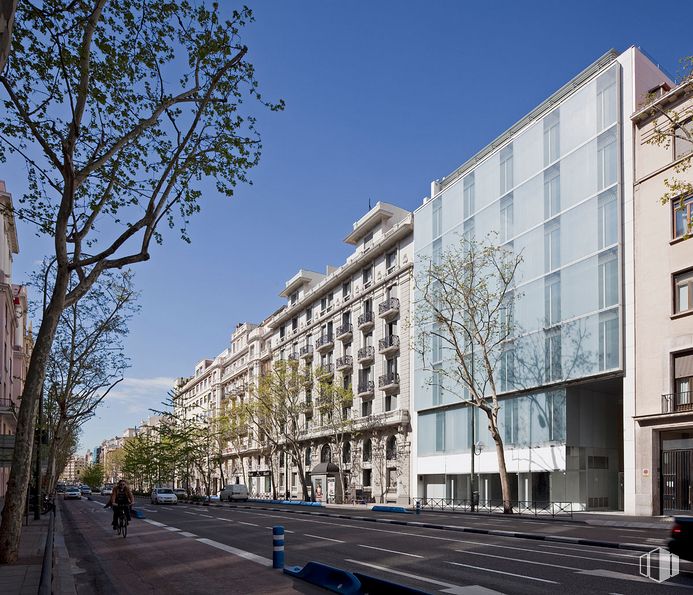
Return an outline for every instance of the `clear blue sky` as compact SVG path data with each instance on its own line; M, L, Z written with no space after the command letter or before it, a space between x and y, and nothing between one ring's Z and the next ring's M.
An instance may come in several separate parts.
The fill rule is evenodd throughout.
M170 379L190 374L198 360L216 355L225 348L236 322L261 320L283 302L278 295L285 281L301 267L321 271L328 264L340 265L350 251L342 242L353 222L366 212L369 200L390 202L414 210L430 189L430 182L449 173L611 47L620 51L637 44L669 71L677 71L679 58L692 53L689 0L672 1L665 6L648 1L559 3L549 2L378 1L331 2L323 1L249 2L257 17L245 36L265 96L287 100L285 113L257 112L265 149L260 166L250 174L255 185L241 188L232 202L221 198L208 181L201 214L191 223L191 246L170 235L148 263L136 266L136 282L142 293L142 312L132 324L127 346L132 365L119 392L85 428L82 445L89 448L135 424L164 397ZM15 280L21 283L47 248L26 225L19 226L20 253L15 264ZM20 169L7 167L0 174L17 200L26 185Z

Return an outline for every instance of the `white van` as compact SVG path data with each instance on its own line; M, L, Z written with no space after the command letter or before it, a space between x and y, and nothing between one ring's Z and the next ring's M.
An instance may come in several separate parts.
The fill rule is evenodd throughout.
M248 490L246 486L242 484L227 484L219 493L220 501L230 501L237 500L247 502L248 498Z

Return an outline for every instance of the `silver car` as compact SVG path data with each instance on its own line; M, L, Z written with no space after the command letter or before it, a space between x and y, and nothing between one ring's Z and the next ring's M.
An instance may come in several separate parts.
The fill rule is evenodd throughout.
M177 504L177 497L171 488L154 488L151 493L151 504Z

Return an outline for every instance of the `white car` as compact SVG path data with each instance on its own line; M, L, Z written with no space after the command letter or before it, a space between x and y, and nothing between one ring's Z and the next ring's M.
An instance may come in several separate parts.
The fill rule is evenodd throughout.
M222 501L226 501L230 502L235 500L247 502L249 494L246 486L242 484L228 484L219 493L219 499Z
M81 499L82 495L79 487L75 486L67 486L63 496L65 500L68 499Z
M111 495L113 490L113 486L109 484L105 484L101 489L100 494L102 495L106 495L110 496Z
M171 488L154 488L151 493L151 504L177 504L177 497Z

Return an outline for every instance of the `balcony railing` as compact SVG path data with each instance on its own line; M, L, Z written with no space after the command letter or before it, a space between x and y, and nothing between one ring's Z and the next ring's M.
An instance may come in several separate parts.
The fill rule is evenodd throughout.
M399 350L400 340L398 335L390 335L380 340L379 341L379 352L383 354Z
M374 392L374 381L362 381L358 383L358 391L357 393L359 397L365 397L370 395L372 396Z
M336 361L336 366L337 370L349 369L353 367L353 359L351 355L346 355L342 357L339 357Z
M383 390L390 390L399 388L400 380L398 373L389 373L379 377L379 388Z
M350 323L344 323L336 329L336 336L338 340L347 340L351 338L353 334L353 325Z
M305 345L300 348L299 354L300 358L307 360L309 360L313 358L313 346L311 345Z
M693 391L684 391L682 392L662 395L662 413L669 413L693 411Z
M323 335L319 337L316 341L316 349L320 352L328 350L332 348L334 344L334 339L333 335L329 334L327 335Z
M357 358L360 363L373 360L375 355L375 351L373 346L367 346L359 349L357 354Z
M334 365L331 363L326 363L317 368L316 372L316 376L321 379L329 377L334 375Z
M400 304L399 299L394 297L390 297L385 301L379 304L379 313L380 317L385 318L392 317L396 316L399 312Z
M359 329L363 329L374 326L374 313L371 311L366 311L358 317L358 321L357 319Z
M290 361L297 361L299 358L299 354L295 352L288 354L287 359Z

